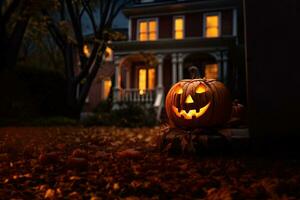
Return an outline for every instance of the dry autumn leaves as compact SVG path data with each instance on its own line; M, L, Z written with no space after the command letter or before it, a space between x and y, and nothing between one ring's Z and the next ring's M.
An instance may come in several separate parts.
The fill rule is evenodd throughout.
M73 127L66 127L62 128L0 128L0 199L88 199L92 200L107 199L122 199L127 200L150 199L206 199L210 200L249 199L300 199L300 161L284 160L268 160L247 156L224 156L218 155L204 157L183 155L171 156L160 153L156 148L156 139L160 128L136 128L132 129L108 127L87 128Z

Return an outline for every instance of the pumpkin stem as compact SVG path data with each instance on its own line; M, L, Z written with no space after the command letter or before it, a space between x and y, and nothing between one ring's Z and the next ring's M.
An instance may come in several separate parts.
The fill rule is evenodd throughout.
M199 73L199 71L197 67L196 66L192 66L188 68L188 70L190 74L191 79L193 79L200 78Z

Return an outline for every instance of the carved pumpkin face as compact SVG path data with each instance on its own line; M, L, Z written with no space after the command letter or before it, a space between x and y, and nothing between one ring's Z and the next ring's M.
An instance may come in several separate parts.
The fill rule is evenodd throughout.
M204 84L200 83L196 88L196 90L191 92L191 93L184 95L183 92L183 88L180 83L176 86L175 91L175 95L176 101L174 105L172 105L172 109L174 113L175 113L178 118L182 117L187 120L188 120L201 117L206 112L210 105L210 103L209 99L205 98L205 97L207 90L206 86ZM183 98L184 104L180 104L182 98ZM201 99L205 99L207 101L201 101Z
M231 103L229 93L223 84L219 82L214 80L196 79L186 79L188 80L183 80L175 84L170 90L166 98L166 111L171 124L178 127L185 128L192 128L215 125L223 123L229 118L231 109Z

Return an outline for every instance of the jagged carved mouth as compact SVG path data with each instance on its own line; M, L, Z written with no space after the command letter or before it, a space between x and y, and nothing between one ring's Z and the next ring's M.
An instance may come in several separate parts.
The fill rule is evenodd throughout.
M176 115L176 116L180 118L181 117L183 117L185 119L189 119L198 118L202 116L207 110L210 105L210 102L204 106L200 108L198 112L197 111L196 109L192 109L187 112L185 110L181 110L179 111L178 107L172 106L173 111Z

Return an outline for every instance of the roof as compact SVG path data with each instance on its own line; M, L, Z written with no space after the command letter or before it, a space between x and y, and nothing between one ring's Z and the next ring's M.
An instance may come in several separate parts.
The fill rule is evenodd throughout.
M196 10L207 9L211 9L223 7L234 7L240 4L242 2L239 0L184 0L186 1L180 0L164 0L166 1L158 0L153 1L155 2L143 3L136 3L129 5L125 8L124 7L123 12L127 17L132 16L144 15L158 13L163 13L165 14L173 12L192 12Z

